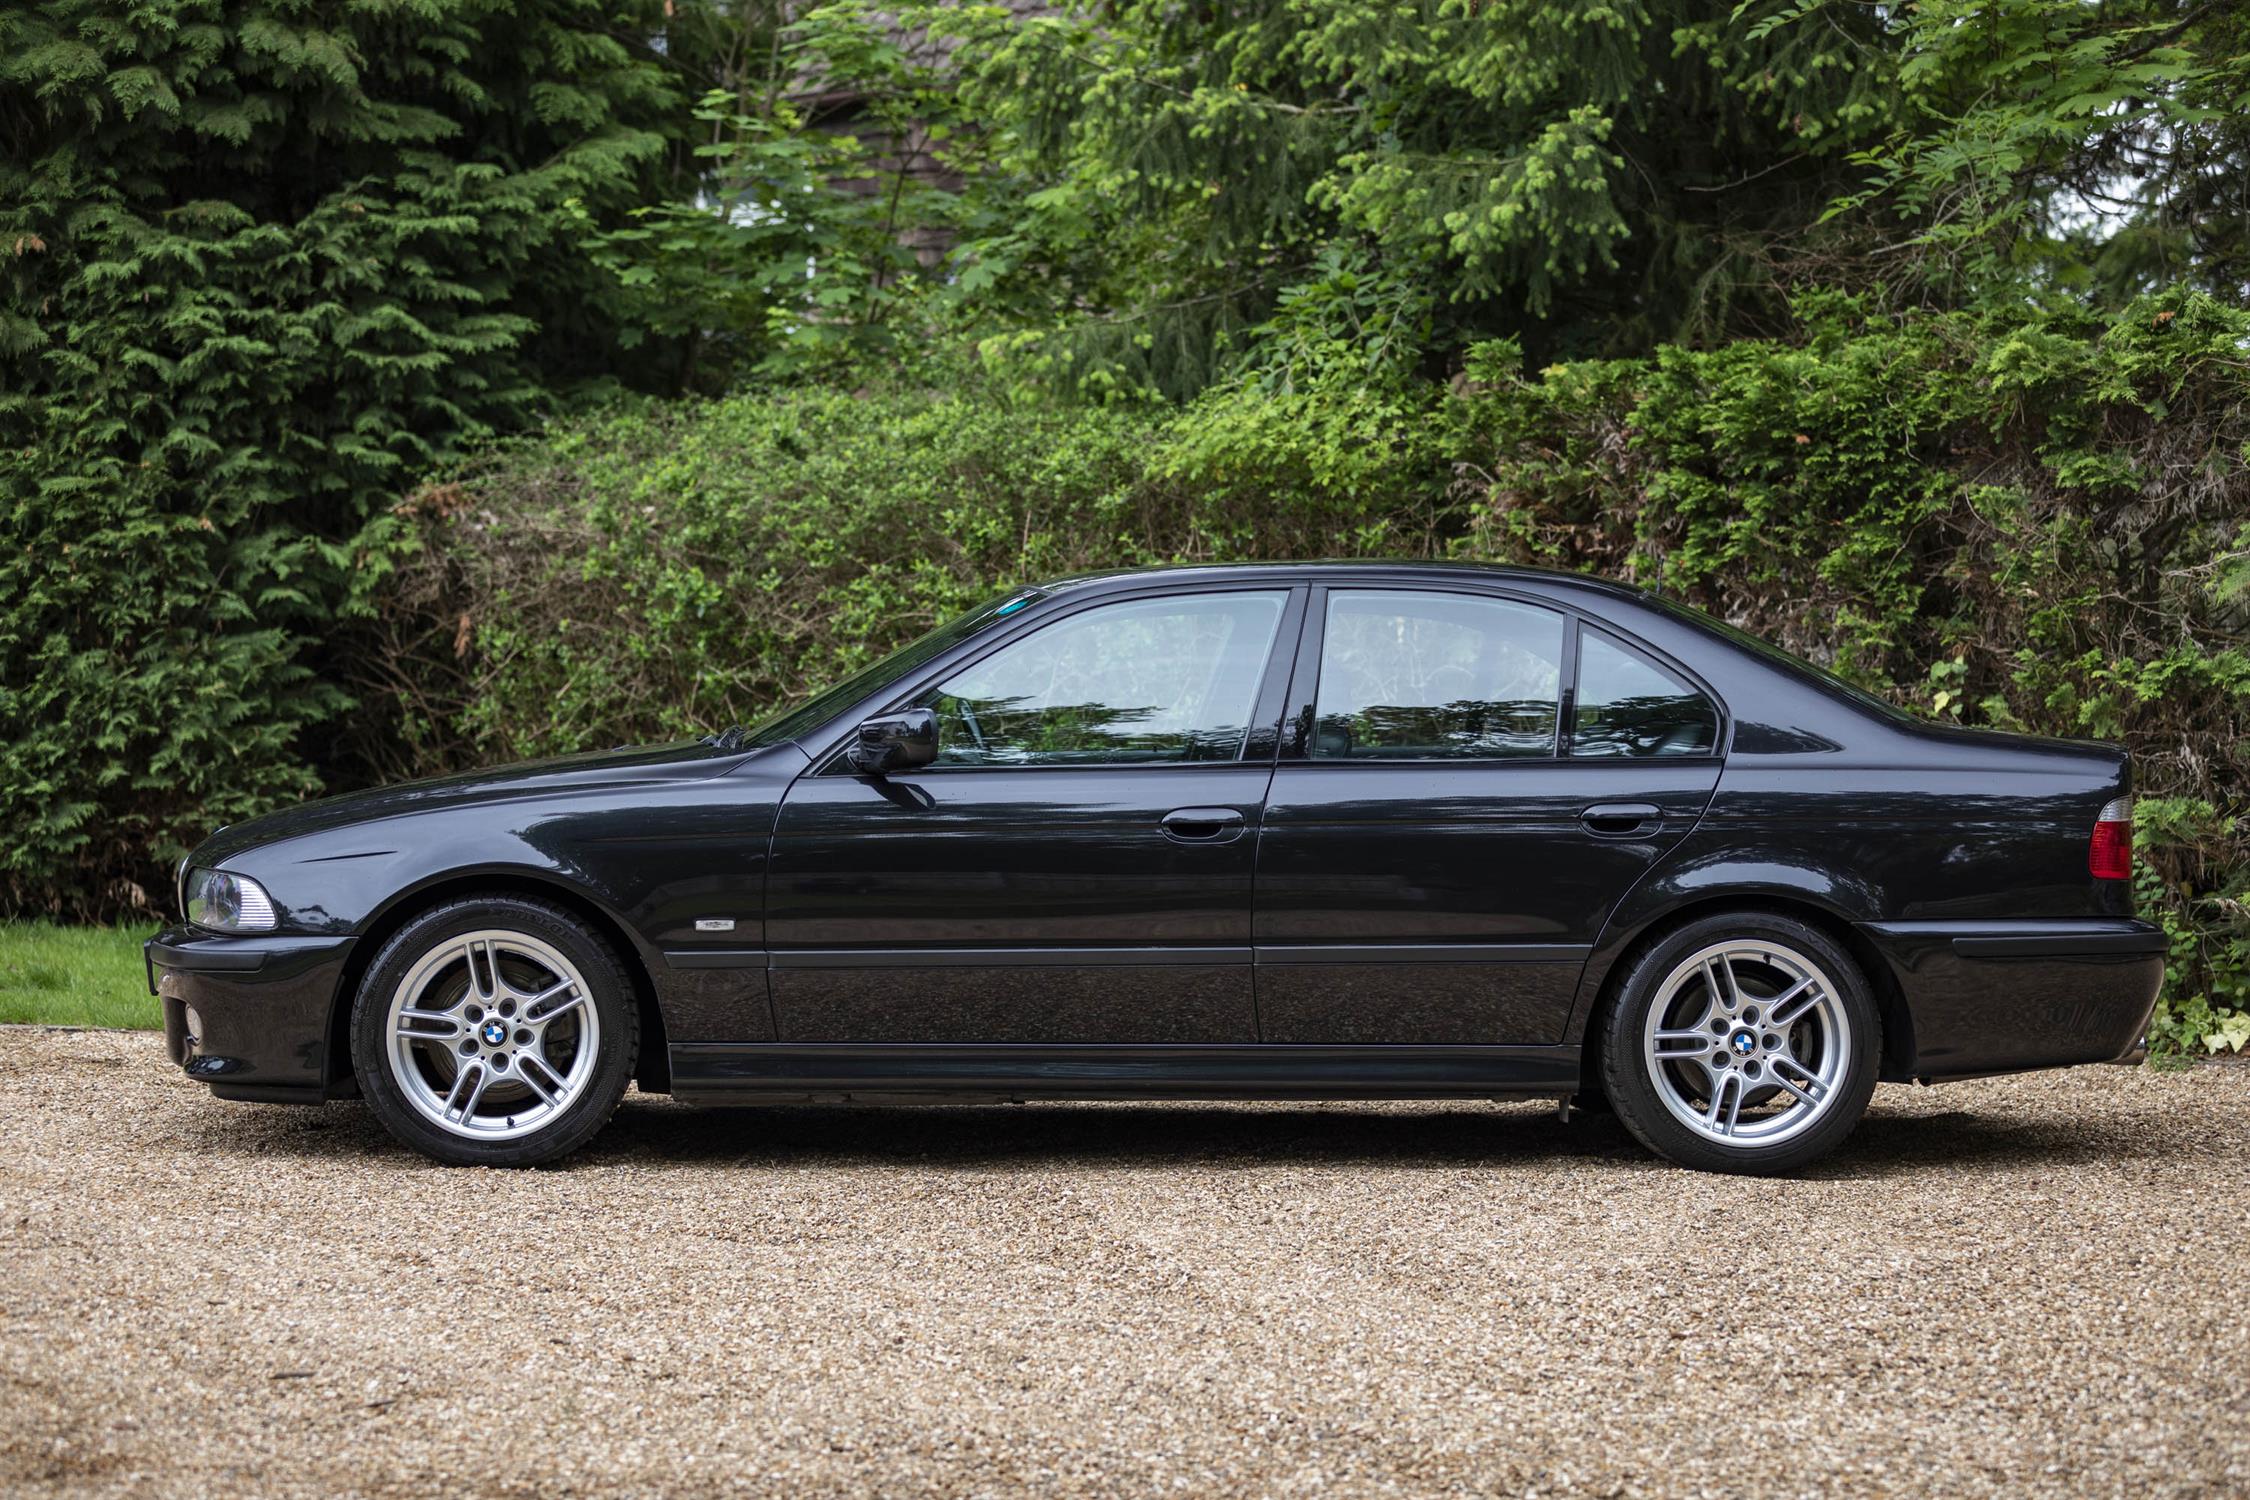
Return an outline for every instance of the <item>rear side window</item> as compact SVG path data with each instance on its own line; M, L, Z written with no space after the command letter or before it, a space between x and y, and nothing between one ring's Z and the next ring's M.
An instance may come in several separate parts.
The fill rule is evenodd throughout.
M1571 747L1573 757L1633 757L1709 755L1716 752L1718 711L1708 699L1673 673L1597 631L1588 628L1581 632Z
M1543 757L1555 754L1564 620L1558 612L1512 601L1441 592L1352 590L1329 594L1310 754L1317 758L1482 758Z

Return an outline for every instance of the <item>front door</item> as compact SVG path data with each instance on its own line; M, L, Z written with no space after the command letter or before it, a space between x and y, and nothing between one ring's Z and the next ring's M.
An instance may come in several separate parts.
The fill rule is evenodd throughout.
M1262 1039L1280 1043L1554 1044L1562 1040L1582 967L1612 907L1656 858L1684 835L1707 805L1719 775L1718 713L1708 698L1666 666L1565 613L1537 603L1464 589L1332 589L1318 596L1294 695L1304 698L1301 736L1284 749L1263 819L1255 926Z
M938 715L940 750L932 766L875 778L836 760L800 777L779 812L769 880L767 929L778 1036L784 1042L1238 1043L1256 1041L1251 959L1251 897L1258 820L1272 773L1272 732L1288 664L1275 647L1295 636L1291 589L1178 591L1097 604L1037 624L910 698Z

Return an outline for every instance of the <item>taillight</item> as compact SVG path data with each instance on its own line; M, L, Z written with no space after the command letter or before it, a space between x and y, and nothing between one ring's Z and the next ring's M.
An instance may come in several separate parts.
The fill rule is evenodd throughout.
M2121 880L2130 878L2132 849L2132 798L2123 796L2106 803L2100 811L2089 843L2088 860L2090 873L2096 878Z

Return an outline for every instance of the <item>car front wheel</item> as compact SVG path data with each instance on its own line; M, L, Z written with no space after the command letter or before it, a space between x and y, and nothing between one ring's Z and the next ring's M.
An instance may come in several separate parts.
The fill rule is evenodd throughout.
M1601 1042L1605 1090L1622 1122L1642 1143L1675 1162L1703 1170L1773 1175L1795 1170L1833 1149L1856 1126L1873 1092L1881 1049L1880 1021L1864 975L1834 940L1804 923L1773 913L1737 913L1698 919L1663 938L1631 961L1620 979Z
M552 1160L583 1146L607 1121L624 1093L637 1053L637 1015L618 956L565 910L546 902L511 895L449 902L413 919L386 943L362 981L352 1015L353 1058L360 1089L381 1122L401 1141L445 1163L526 1167Z

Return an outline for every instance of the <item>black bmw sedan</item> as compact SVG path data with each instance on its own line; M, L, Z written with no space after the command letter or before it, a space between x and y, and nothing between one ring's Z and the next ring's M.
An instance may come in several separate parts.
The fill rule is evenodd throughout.
M698 1101L1534 1097L1604 1101L1647 1147L1693 1167L1772 1174L1804 1165L1852 1130L1879 1080L1937 1080L2135 1057L2162 976L2162 933L2131 916L2129 763L2118 748L1922 724L1747 636L1630 588L1580 577L1460 565L1325 564L1189 568L1077 578L1001 597L755 730L410 784L318 802L220 830L181 866L182 923L148 944L173 1058L221 1099L308 1104L357 1094L401 1141L453 1164L531 1165L579 1148L609 1119L628 1083Z

